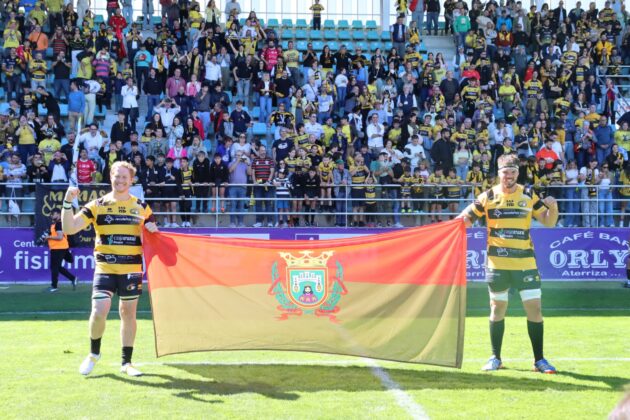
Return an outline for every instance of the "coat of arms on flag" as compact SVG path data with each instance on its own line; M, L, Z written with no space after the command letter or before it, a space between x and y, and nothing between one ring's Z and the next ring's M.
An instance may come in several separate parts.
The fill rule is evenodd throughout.
M313 314L317 316L327 316L332 322L338 322L335 315L339 310L338 303L342 295L348 292L343 284L343 268L339 261L336 261L336 271L334 277L329 276L328 260L333 256L334 251L324 251L314 256L312 251L307 250L298 252L302 256L296 256L290 253L284 252L279 253L286 264L286 273L283 279L279 273L277 260L272 267L272 284L267 293L275 296L279 304L278 308L282 313L278 319L287 320L290 315Z

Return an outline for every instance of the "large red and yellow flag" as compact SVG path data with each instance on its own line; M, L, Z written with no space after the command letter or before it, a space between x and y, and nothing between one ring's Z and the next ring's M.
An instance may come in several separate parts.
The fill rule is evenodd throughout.
M466 233L463 221L456 221L374 235L334 240L308 241L272 241L210 237L168 233L146 234L144 252L147 265L158 356L184 352L222 350L273 350L306 351L350 355L381 359L459 367L462 361L466 296Z

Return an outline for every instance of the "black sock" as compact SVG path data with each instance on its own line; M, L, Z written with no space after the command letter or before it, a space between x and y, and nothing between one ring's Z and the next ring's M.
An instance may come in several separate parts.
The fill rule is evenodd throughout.
M630 280L630 268L627 268L626 271L627 279Z
M499 321L490 321L489 324L490 329L491 345L493 354L497 359L501 359L501 351L502 343L505 327L505 320Z
M101 338L97 338L99 339L91 339L91 350L90 350L92 354L99 355L100 353L101 342Z
M131 363L132 355L133 351L133 347L122 347L122 365L124 365L127 363Z
M544 333L543 322L538 323L527 320L528 332L532 346L533 351L535 360L536 361L543 359L543 337Z

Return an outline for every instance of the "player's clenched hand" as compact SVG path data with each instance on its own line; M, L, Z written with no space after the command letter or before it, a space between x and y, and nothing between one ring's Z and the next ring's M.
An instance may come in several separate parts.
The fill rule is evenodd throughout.
M158 231L158 226L153 222L147 222L149 223L145 223L145 229L151 233L159 232Z
M548 196L543 199L543 202L548 208L553 209L557 209L557 202L555 198L550 196Z
M67 202L71 202L78 197L79 193L79 189L76 187L69 187L65 195L65 196L64 200Z

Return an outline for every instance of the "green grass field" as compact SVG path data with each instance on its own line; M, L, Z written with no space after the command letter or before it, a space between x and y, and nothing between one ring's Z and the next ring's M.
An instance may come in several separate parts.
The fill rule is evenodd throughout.
M462 370L389 362L374 362L352 357L283 352L229 352L201 353L155 358L152 327L147 296L142 297L139 327L134 359L146 375L140 378L127 378L118 373L120 353L117 314L112 312L103 343L103 356L92 375L86 378L78 374L78 366L88 351L87 321L90 302L88 284L72 292L67 285L54 295L43 294L43 286L9 286L0 290L0 418L209 418L306 419L409 418L421 408L431 419L465 418L470 419L604 419L619 400L630 379L630 290L622 289L618 283L598 284L587 283L571 284L549 283L544 285L543 303L546 320L546 356L561 372L557 375L544 375L531 372L531 351L518 295L514 295L506 326L503 354L506 370L490 374L481 372L480 367L489 355L487 293L484 285L469 286L464 363ZM387 389L378 375L378 366L399 386L398 390Z

